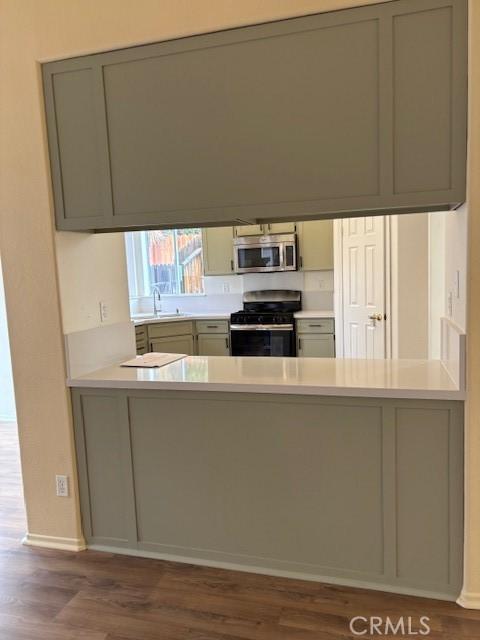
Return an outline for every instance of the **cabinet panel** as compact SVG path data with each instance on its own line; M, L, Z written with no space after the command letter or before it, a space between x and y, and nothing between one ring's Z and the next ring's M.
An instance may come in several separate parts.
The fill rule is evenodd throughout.
M114 210L114 217L175 211L178 220L193 210L222 210L226 207L237 207L239 216L255 202L257 208L271 203L378 194L378 21L374 18L345 23L331 14L299 25L300 31L286 30L280 23L258 27L259 38L245 40L245 31L232 34L227 45L219 42L218 33L197 38L196 49L171 50L165 44L156 55L112 63L104 67L105 97L108 125ZM321 162L326 147L329 151L329 162ZM293 112L295 116L295 136L291 136ZM337 69L332 74L332 59ZM345 154L347 139L350 152Z
M443 71L452 67L452 8L447 6L422 12L395 16L393 22L394 131L394 193L407 193L424 191L447 190L451 189L452 80L451 75ZM431 108L432 99L435 103L435 109Z
M194 355L194 342L193 335L185 335L183 336L174 336L154 339L150 341L150 351L164 353L181 353L189 355Z
M260 572L303 573L323 582L328 575L337 582L364 586L366 582L386 591L455 599L462 587L463 521L463 402L281 395L272 400L269 394L93 389L73 389L74 420L84 534L90 546L108 545L138 555L189 559L198 564L250 565L254 556Z
M297 338L297 351L299 357L335 357L335 343L333 335L311 334L300 334Z
M122 436L123 425L116 397L109 397L108 392L103 396L84 396L78 406L83 425L77 443L78 449L88 463L88 474L82 464L80 471L82 484L89 497L88 520L86 524L88 528L87 534L97 540L111 543L128 542L128 511L125 488L126 479L123 466L125 455L125 441Z
M47 126L52 165L52 175L57 225L61 228L85 228L97 226L104 226L109 215L109 200L110 196L107 149L105 135L105 123L100 109L103 102L102 88L96 68L85 68L86 62L81 66L77 63L69 70L63 69L61 63L58 72L45 76L45 85Z
M295 18L50 63L43 65L49 138L58 228L65 229L234 225L242 221L265 223L295 218L393 213L448 209L465 200L467 91L467 0L397 0L391 2Z
M198 334L198 355L215 356L226 356L230 355L229 334Z
M235 235L238 237L249 236L260 235L264 234L264 225L246 225L244 226L239 226L235 227Z
M299 242L300 268L305 271L330 270L334 269L334 256L333 223L332 219L323 221L307 221L299 224Z
M296 230L296 222L286 222L284 223L268 223L264 225L264 231L266 234L285 233L294 233Z
M234 231L232 227L211 227L203 229L202 234L203 249L204 271L204 275L216 275L233 274L234 270L233 255L233 241Z

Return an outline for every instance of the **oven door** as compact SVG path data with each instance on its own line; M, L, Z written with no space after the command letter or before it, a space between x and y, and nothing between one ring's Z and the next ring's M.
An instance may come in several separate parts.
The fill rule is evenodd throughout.
M231 352L233 356L256 356L279 357L291 357L295 356L295 336L293 325L231 325Z
M284 271L284 247L282 243L259 244L240 244L235 246L235 271L238 273Z

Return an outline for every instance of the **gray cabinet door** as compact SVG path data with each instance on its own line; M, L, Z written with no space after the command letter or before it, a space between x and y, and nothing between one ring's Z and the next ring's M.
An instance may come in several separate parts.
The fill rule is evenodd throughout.
M299 357L335 357L335 345L334 336L330 334L299 334L297 339L298 347L297 351Z
M255 225L244 225L235 227L235 234L237 237L252 236L265 234L264 225Z
M221 275L234 273L233 248L233 227L211 227L203 229L202 237L203 247L204 275Z
M333 270L334 266L334 245L333 224L333 220L318 220L299 223L299 242L300 268L304 271Z
M398 0L391 2L273 22L43 65L58 229L94 229L166 226L180 227L255 223L351 214L394 213L448 209L465 200L467 47L466 0Z
M56 62L49 72L45 66L44 83L49 143L57 227L61 229L76 230L109 227L112 213L109 162L101 69L91 56L79 59Z
M226 356L230 355L229 337L228 334L215 334L198 334L198 355L215 356Z
M157 338L150 341L150 352L171 353L180 353L190 355L194 355L194 342L193 335L183 335L181 336L173 336L161 338Z

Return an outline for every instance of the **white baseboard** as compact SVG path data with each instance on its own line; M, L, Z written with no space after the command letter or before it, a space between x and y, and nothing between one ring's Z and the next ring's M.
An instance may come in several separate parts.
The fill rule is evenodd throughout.
M473 609L480 610L480 593L469 593L463 590L457 600L457 604L464 608L469 609Z
M52 549L77 552L86 550L87 548L84 538L64 538L60 537L39 535L27 533L23 539L22 544L29 546Z

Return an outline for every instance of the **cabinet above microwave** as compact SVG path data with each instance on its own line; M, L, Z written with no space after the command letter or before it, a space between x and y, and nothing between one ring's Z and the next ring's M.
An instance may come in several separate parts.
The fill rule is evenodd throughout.
M452 209L465 200L467 85L467 0L393 0L395 1L289 19L43 64L43 76L57 229L108 231L121 229L237 225L364 215Z

